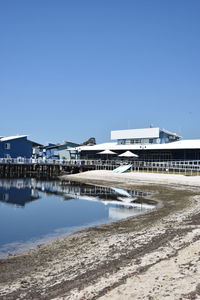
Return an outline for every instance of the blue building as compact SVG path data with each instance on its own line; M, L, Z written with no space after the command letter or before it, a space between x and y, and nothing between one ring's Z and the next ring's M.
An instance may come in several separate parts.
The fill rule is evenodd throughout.
M26 158L30 158L32 157L33 147L40 144L38 144L33 142L27 139L27 135L23 135L19 136L13 136L0 138L0 158L16 158L21 157Z
M46 146L42 147L42 157L48 159L58 159L58 156L56 154L57 148L58 150L58 145L56 144L50 143Z

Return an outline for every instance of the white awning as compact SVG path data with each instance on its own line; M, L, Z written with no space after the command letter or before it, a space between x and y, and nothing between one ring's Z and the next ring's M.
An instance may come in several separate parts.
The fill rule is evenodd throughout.
M117 156L121 157L137 157L139 156L135 154L130 151L127 151L123 153Z
M107 155L112 154L116 154L116 152L114 152L108 149L105 150L98 153L96 154L106 154Z

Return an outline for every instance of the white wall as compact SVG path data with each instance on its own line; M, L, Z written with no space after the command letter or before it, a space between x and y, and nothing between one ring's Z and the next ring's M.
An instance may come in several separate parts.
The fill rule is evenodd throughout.
M146 128L142 129L138 129L124 130L111 131L111 140L125 139L129 139L146 138L159 138L159 128Z

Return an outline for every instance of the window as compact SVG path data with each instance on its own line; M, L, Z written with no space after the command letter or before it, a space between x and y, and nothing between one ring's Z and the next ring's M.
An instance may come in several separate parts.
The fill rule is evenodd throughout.
M4 193L3 195L3 199L4 201L8 201L9 199L9 194L8 193Z
M134 144L141 144L141 139L134 139Z
M126 139L125 142L126 146L127 145L131 144L131 140L130 139Z
M5 143L5 146L4 146L6 150L10 150L11 146L10 143Z
M149 144L149 139L145 138L143 140L142 138L142 143L145 144Z
M118 140L118 144L125 144L125 140Z
M6 155L4 157L8 159L12 157L8 154L4 154Z

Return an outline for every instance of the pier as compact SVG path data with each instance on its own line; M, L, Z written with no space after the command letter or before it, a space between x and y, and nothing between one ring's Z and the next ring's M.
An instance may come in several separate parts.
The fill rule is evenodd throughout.
M82 162L74 161L64 161L48 160L44 161L40 160L24 159L25 160L11 159L0 159L0 178L41 178L39 179L46 178L51 178L53 179L64 174L72 174L95 169L95 164L92 162L80 161Z
M64 160L45 160L45 161L38 159L4 159L0 159L0 178L52 178L52 179L65 174L71 174L78 173L86 171L95 170L113 170L121 165L128 164L132 164L131 171L158 172L191 175L200 175L200 160L176 161L154 161L132 160Z

